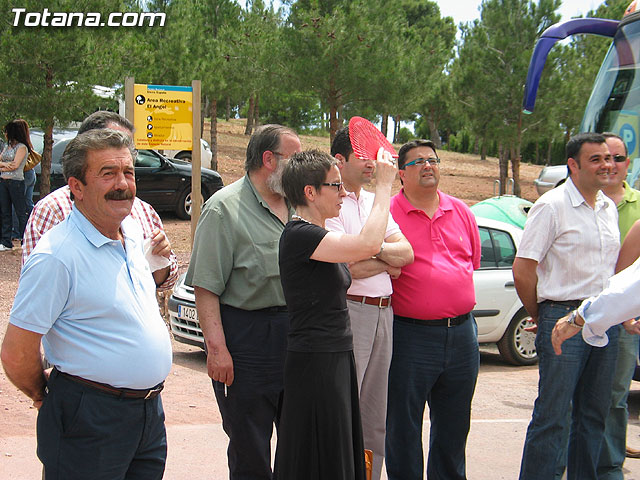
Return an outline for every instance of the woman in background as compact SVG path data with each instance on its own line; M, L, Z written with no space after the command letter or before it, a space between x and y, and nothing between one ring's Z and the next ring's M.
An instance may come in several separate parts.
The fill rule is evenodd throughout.
M23 169L29 153L32 148L29 136L28 124L24 120L18 119L6 124L3 130L7 140L7 145L0 155L0 213L2 217L2 229L0 237L0 251L7 251L12 249L12 207L14 208L18 219L18 235L22 239L27 219L24 176Z
M339 215L343 198L346 194L335 159L324 152L308 151L294 154L285 166L282 179L285 196L297 212L286 226L280 240L279 260L282 285L289 312L290 324L284 379L284 392L276 455L275 470L278 480L320 479L333 480L365 480L364 455L353 344L345 293L352 282L346 263L363 260L379 253L387 227L391 187L397 171L388 153L381 150L378 154L376 173L376 196L370 215L359 236L326 231L325 220Z

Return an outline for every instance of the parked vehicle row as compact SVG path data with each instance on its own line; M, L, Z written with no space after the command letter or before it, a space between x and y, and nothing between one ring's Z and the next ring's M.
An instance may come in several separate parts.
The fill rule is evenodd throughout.
M192 168L190 163L175 159L169 159L154 150L138 150L135 166L137 196L151 205L158 211L173 211L180 219L189 219L191 215L192 204L191 187ZM74 130L55 130L50 179L50 190L52 191L66 184L62 170L61 158L66 146L78 132ZM223 187L222 177L215 171L205 168L201 168L201 186L202 196L205 201L216 191ZM41 152L43 148L43 132L34 131L31 138L35 150ZM39 165L34 168L37 176L34 191L34 201L40 198L40 188L41 166Z

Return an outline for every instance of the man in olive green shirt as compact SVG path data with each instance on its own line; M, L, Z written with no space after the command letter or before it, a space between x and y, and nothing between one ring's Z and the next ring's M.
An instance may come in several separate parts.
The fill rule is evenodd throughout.
M280 235L293 212L283 197L281 176L285 163L293 153L301 151L300 141L293 130L277 125L265 125L257 129L248 144L245 166L246 176L217 192L207 201L197 227L190 264L185 282L194 287L199 321L205 338L208 374L212 379L214 391L222 416L224 429L229 437L228 460L231 480L272 478L270 444L274 424L279 427L279 404L283 387L283 374L288 328L288 316L279 276L278 249Z
M628 334L621 325L613 328L619 328L619 348L612 392L610 410L605 423L605 432L598 464L598 479L624 479L622 468L625 457L626 435L628 415L627 400L630 385L638 355L638 336ZM602 191L616 203L618 209L620 237L622 243L631 227L640 217L640 191L631 188L625 180L630 162L626 145L618 135L605 133L606 142L615 165L609 177L610 184Z

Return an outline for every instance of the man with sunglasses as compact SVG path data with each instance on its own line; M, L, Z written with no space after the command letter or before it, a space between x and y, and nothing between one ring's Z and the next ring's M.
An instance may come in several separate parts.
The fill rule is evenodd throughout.
M619 331L617 361L613 384L610 410L606 420L605 433L598 466L598 473L600 478L611 479L623 479L622 466L625 458L626 434L628 417L627 398L638 355L638 337L627 333L621 325L616 327ZM606 144L614 162L609 178L609 184L603 188L603 192L617 204L618 216L618 224L620 231L620 241L623 242L628 232L636 220L640 219L640 191L631 188L625 180L630 162L626 145L620 136L612 133L605 133ZM629 448L629 455L635 457L640 457L640 451Z
M347 303L353 336L354 352L357 374L364 443L365 448L373 451L372 480L379 480L384 459L388 372L391 359L393 310L391 304L392 283L390 278L399 276L401 267L413 262L413 249L390 214L384 241L378 254L371 258L348 265L353 279L347 294ZM360 159L354 154L347 126L337 132L331 147L331 153L337 160L346 192L339 216L325 221L326 228L332 231L356 235L360 233L372 210L375 195L361 188L373 179L375 164L373 159Z
M292 129L278 125L263 125L255 131L247 147L244 177L217 192L206 202L196 230L191 259L185 282L194 287L197 312L207 349L207 368L222 417L224 429L229 438L228 455L230 480L260 479L272 479L270 444L274 424L278 427L289 320L279 273L278 248L280 237L293 212L285 198L282 186L282 173L289 158L301 149L300 139Z
M479 366L479 355L476 324L471 312L476 302L472 271L480 266L480 244L478 228L473 214L463 202L438 190L440 175L440 163L433 141L415 140L403 145L399 152L398 166L403 188L391 201L391 214L414 249L415 262L402 268L399 278L392 280L393 288L392 300L394 306L393 351L389 375L389 388L387 414L386 459L388 478L392 480L420 480L424 477L422 431L425 402L428 402L431 421L427 478L461 480L466 478L465 447L470 425L470 412Z
M580 305L584 299L599 294L614 271L620 245L617 212L614 203L601 190L608 187L613 163L604 136L594 133L581 133L571 138L566 145L566 157L570 175L565 183L541 196L530 210L513 268L515 286L522 303L537 326L536 345L539 361L539 390L525 442L519 479L524 480L547 480L560 474L566 462L568 480L600 479L597 468L611 396L611 389L616 360L618 329L609 329L609 345L601 348L590 345L578 334L564 343L562 356L555 354L550 337L557 321ZM578 324L574 322L570 327L579 330Z

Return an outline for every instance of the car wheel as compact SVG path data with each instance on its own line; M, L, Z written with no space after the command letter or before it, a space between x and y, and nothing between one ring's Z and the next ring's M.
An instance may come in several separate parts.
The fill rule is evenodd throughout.
M531 365L536 363L538 359L535 344L535 333L526 331L525 328L532 326L531 317L522 308L513 318L503 336L497 343L498 348L501 355L507 362L516 365Z
M187 162L191 162L192 159L191 152L181 152L176 155L175 156L176 159L182 160Z
M192 203L191 188L189 185L180 195L177 202L176 207L176 214L180 219L187 220L191 218Z

